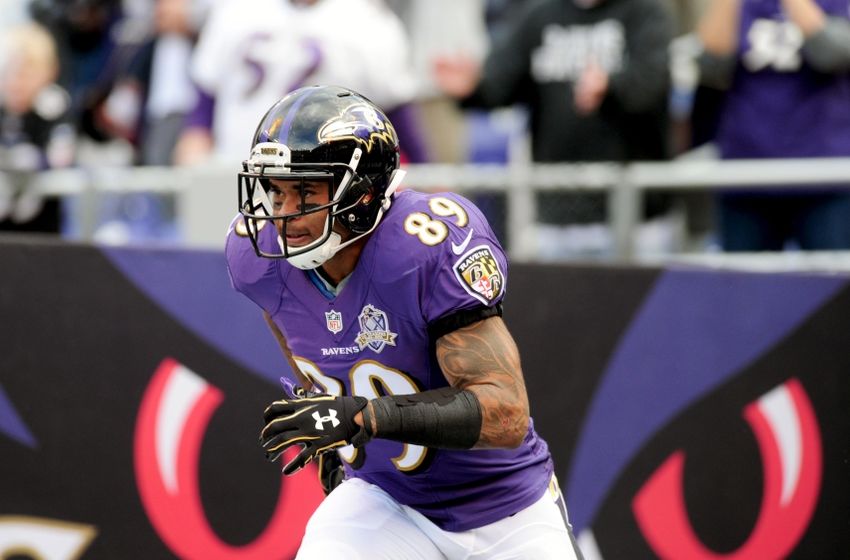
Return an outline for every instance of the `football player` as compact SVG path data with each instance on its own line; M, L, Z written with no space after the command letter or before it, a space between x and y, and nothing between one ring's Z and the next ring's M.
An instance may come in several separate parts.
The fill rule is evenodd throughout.
M399 188L403 178L395 129L383 112L365 97L341 87L318 86L295 90L271 107L257 127L250 156L240 174L239 212L227 236L227 266L234 287L260 306L304 387L268 405L259 442L272 462L290 447L300 451L282 469L290 475L324 454L338 454L344 466L345 478L326 498L308 522L298 559L357 558L384 559L502 558L538 560L579 558L547 445L534 431L516 345L500 316L507 283L507 259L483 214L467 200L453 193L426 194Z

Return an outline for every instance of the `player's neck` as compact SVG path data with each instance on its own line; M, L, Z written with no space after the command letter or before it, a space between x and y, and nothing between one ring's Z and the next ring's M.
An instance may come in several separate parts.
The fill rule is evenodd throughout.
M345 278L352 273L358 262L367 238L361 238L350 245L345 247L321 266L321 271L322 275L327 281L336 286Z

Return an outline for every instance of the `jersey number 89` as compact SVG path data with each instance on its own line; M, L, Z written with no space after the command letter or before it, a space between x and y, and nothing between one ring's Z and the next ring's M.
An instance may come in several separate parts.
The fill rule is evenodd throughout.
M434 218L423 212L414 212L407 216L404 223L405 230L408 234L417 236L422 243L429 246L433 246L442 242L448 237L449 231L448 226L442 221ZM455 224L459 227L465 227L468 223L468 216L466 212L457 202L445 197L436 197L429 200L429 210L437 216L445 218L454 217Z

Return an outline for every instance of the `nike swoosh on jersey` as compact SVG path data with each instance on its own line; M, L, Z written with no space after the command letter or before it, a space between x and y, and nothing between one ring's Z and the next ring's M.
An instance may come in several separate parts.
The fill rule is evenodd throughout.
M472 228L463 242L459 245L452 242L451 246L453 251L456 255L460 255L466 248L471 240L474 231Z

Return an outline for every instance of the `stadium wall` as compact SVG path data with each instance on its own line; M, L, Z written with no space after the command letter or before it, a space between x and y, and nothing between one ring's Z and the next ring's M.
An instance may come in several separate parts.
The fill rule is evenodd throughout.
M577 535L587 558L850 558L850 377L850 293L847 276L823 274L762 274L681 268L519 265L512 267L505 316L520 347L536 427L549 442ZM0 242L0 558L79 558L292 559L307 519L322 497L313 467L284 480L256 445L262 407L279 394L278 378L289 373L257 310L229 287L220 251L110 249L7 239Z

